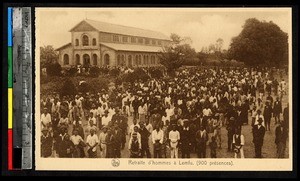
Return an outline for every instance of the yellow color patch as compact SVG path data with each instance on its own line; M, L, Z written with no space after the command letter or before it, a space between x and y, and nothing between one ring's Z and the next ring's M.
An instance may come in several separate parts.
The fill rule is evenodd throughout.
M13 125L13 90L12 88L8 88L8 129L12 129Z

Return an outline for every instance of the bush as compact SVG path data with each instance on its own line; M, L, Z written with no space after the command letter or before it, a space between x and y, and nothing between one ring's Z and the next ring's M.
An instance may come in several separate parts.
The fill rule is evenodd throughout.
M120 72L120 70L116 68L113 68L115 69L111 69L109 72L109 75L115 77L119 76Z
M66 70L66 75L69 76L75 76L77 72L77 68L73 67L71 68Z
M163 72L159 69L150 69L149 72L152 78L159 78L163 77Z
M100 68L96 67L91 67L89 71L90 76L94 77L98 77L100 73Z
M139 68L138 68L133 71L135 72L124 74L123 76L123 80L124 82L128 82L133 83L133 82L141 80L145 82L146 81L151 78L148 76L150 75L146 74L146 73L143 69Z
M105 78L99 78L95 79L92 79L88 81L89 89L90 91L95 93L99 92L103 89L108 90L109 86L109 80Z
M77 90L76 87L73 82L69 79L67 79L64 83L60 91L60 96L65 96L69 95L70 96L75 96L73 95L77 94Z
M60 76L61 74L62 68L60 64L58 63L52 63L54 64L49 64L47 67L47 74L50 76Z

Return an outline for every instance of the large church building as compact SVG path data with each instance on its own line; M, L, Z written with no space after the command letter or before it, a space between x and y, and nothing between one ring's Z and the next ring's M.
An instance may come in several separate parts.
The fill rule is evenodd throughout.
M127 66L131 67L142 66L154 66L159 65L158 55L162 50L163 46L170 43L170 39L165 35L159 32L152 31L143 29L113 24L91 20L86 19L82 21L70 30L71 34L71 42L55 50L59 51L59 63L64 67L68 67L77 65L81 65L85 66L89 65L94 66L108 66L112 67L117 66Z

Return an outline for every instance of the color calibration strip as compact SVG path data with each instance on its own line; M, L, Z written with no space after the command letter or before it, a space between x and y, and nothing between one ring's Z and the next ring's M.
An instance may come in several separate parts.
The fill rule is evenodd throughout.
M8 10L8 170L13 170L13 69L12 71L13 64L12 60L13 56L12 47L13 40L12 33L12 21L13 11L11 7L9 7Z

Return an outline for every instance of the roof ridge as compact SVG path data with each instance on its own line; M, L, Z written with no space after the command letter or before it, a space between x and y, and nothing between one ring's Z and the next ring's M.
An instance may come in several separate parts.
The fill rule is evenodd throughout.
M162 35L167 36L165 34L158 31L153 30L145 29L142 28L129 26L123 25L112 23L110 23L102 21L94 20L90 19L86 19L82 21L84 21L88 20L89 21L93 21L101 23L112 24L110 25L120 26L128 28L141 29L139 30L149 31L162 34Z

